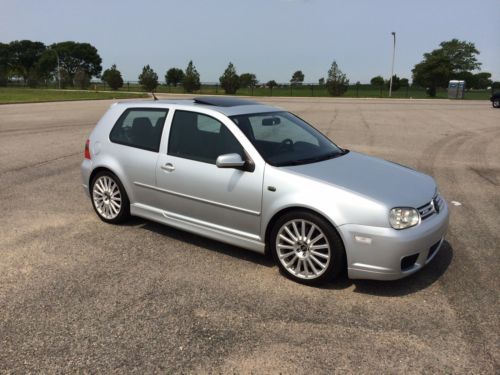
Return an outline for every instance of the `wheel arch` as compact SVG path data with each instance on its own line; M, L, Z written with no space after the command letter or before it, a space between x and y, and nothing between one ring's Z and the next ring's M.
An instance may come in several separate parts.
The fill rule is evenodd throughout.
M89 177L89 181L88 182L90 188L92 182L94 178L98 173L106 171L106 172L110 172L119 178L116 172L115 172L111 169L108 167L100 166L93 169Z
M131 193L129 188L120 176L120 174L115 171L107 166L102 166L102 165L94 168L90 174L88 183L89 189L90 192L91 190L91 184L95 176L99 173L104 171L109 172L116 176L125 190L125 192L130 201L131 195Z
M343 237L341 233L337 228L334 222L322 213L316 210L312 209L308 207L298 206L291 206L282 209L275 213L268 222L266 227L264 241L265 239L265 253L270 255L270 236L273 228L277 220L284 215L291 212L296 211L305 211L320 217L330 224L332 228L338 235L341 241L345 251L345 242Z

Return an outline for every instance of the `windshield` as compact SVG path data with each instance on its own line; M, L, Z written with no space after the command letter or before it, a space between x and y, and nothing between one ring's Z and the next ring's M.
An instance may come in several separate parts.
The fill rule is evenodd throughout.
M283 166L296 165L316 162L336 157L344 154L348 151L342 149L337 146L321 133L305 122L296 116L288 112L272 112L266 113L250 114L231 116L232 121L239 127L252 143L268 164L275 166Z

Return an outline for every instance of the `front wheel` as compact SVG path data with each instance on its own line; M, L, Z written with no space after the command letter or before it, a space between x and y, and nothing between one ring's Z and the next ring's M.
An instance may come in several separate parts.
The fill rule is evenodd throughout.
M286 214L277 220L273 228L270 239L270 245L275 259L281 271L288 277L295 281L309 285L325 283L339 274L344 265L345 250L342 242L338 234L329 222L316 214L306 211L295 211Z
M117 176L110 172L106 171L101 171L93 179L91 185L91 194L93 207L100 219L108 223L117 224L126 220L130 215L130 204L124 188Z
M496 108L500 108L500 99L494 99L492 102L493 107Z

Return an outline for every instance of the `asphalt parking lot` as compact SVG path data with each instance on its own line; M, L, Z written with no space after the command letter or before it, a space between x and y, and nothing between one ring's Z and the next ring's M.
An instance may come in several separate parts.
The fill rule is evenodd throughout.
M438 182L441 193L450 203L451 221L446 244L430 265L414 276L395 282L355 281L342 278L320 289L296 284L281 276L271 260L260 255L136 218L124 226L106 225L98 219L80 185L80 167L84 143L93 126L111 102L107 101L0 105L0 337L0 372L72 372L80 370L94 372L273 373L394 372L457 373L500 373L499 317L500 189L500 112L485 101L406 100L273 98L261 100L290 110L312 123L341 146L387 159L430 173Z

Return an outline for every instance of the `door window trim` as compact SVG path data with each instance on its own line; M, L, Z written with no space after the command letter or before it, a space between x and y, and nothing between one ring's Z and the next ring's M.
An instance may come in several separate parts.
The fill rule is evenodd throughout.
M205 116L214 120L221 124L221 128L225 127L226 129L239 145L243 153L243 154L240 156L246 160L245 166L239 169L247 170L253 172L255 166L252 160L239 140L224 122L209 114L192 110L186 109L175 109L172 115L172 118L169 125L168 138L167 146L166 155L173 157L199 162L216 166L216 162L210 162L205 160L201 160L198 158L188 157L184 155L171 154L171 145L173 124L174 124L176 114L179 112L185 112ZM203 130L199 130L203 132Z

